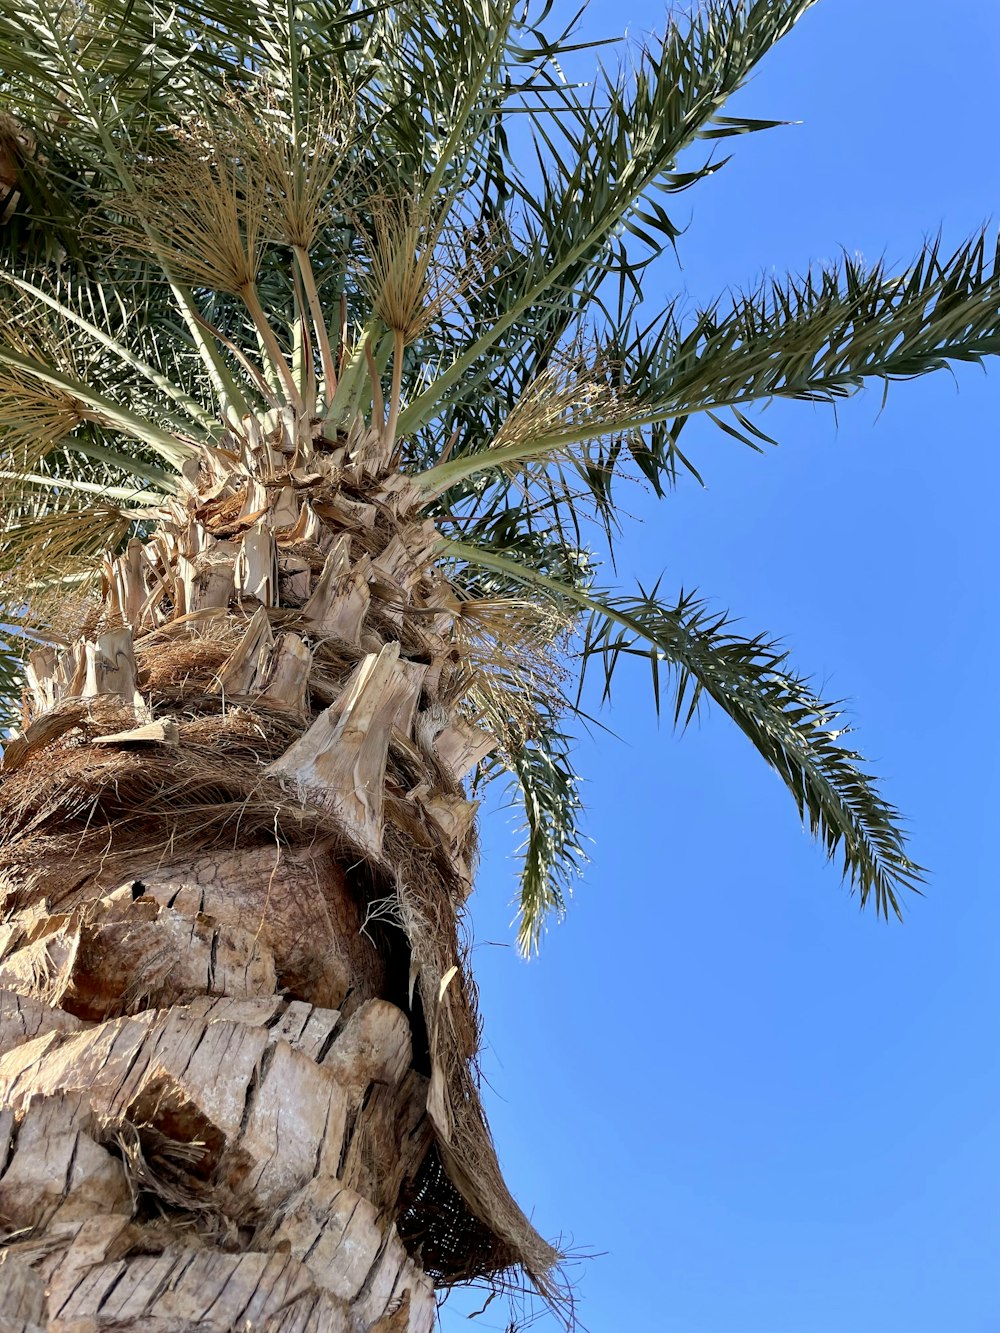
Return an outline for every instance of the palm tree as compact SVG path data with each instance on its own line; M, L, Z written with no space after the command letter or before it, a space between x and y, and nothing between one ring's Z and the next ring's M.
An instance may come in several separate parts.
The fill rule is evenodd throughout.
M893 810L836 728L836 716L765 635L747 637L693 594L605 586L595 550L614 551L620 478L632 472L661 495L693 464L680 441L695 414L755 449L770 443L753 412L776 396L821 401L1000 350L1000 280L984 233L950 256L932 243L899 275L848 260L687 311L679 301L650 320L641 307L643 267L678 235L670 200L720 167L712 144L774 124L725 116L721 109L811 0L715 0L635 56L628 71L577 87L563 72L579 46L522 2L457 0L438 16L421 5L221 0L13 0L0 17L0 211L4 215L0 397L5 536L0 573L11 733L0 773L0 1327L21 1330L430 1330L437 1285L524 1277L565 1313L556 1249L538 1236L505 1189L478 1099L476 998L459 927L475 871L477 794L505 776L525 808L519 942L529 953L564 903L581 859L568 726L577 710L570 672L596 667L608 692L623 655L648 658L655 698L684 726L705 696L735 721L789 788L803 819L875 912L895 915L920 881Z

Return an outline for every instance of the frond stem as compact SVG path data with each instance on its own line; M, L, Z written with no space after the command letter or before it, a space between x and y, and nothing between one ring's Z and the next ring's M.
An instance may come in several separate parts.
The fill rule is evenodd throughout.
M304 405L291 368L282 352L276 336L263 310L256 288L252 283L248 283L241 289L239 294L248 309L271 367L281 382L290 405L301 412Z
M323 313L310 256L304 246L294 246L294 252L310 312L321 363L324 385L324 399L327 410L331 406L337 385L337 374L327 327L323 317Z
M401 407L403 365L405 346L404 333L400 330L393 330L393 369L390 394L388 419L385 428L385 441L391 447L395 440L396 429Z

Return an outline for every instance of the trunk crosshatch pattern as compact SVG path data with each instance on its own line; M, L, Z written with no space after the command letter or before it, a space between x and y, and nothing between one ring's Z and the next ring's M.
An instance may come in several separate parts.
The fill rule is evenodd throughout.
M367 3L362 0L11 0L0 12L0 698L9 702L0 783L0 1333L431 1333L438 1291L468 1280L537 1293L572 1324L559 1250L536 1232L506 1188L482 1111L475 1068L480 1029L461 921L476 873L476 807L486 783L505 776L525 816L517 942L529 954L564 904L584 859L571 735L577 675L596 668L608 695L620 660L639 655L680 727L707 700L734 721L788 788L804 822L865 904L890 917L920 881L896 812L778 641L746 634L692 594L602 587L594 549L613 548L623 473L666 495L691 461L690 420L756 448L773 445L751 415L776 396L819 402L1000 351L996 248L982 232L950 256L931 243L902 274L847 259L688 311L681 297L652 318L641 309L643 273L655 253L682 240L672 201L721 167L714 143L776 126L722 110L812 0L708 0L610 73L578 86L569 75L583 48L540 0Z

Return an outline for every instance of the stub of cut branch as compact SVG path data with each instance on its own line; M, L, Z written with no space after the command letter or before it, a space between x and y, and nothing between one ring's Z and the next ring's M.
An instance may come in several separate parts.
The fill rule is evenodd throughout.
M391 732L401 713L411 715L419 688L417 664L400 661L398 643L389 643L377 654L369 654L358 664L340 698L320 715L306 733L264 771L292 780L300 794L317 800L335 812L349 834L364 848L375 855L382 854L384 777Z
M495 736L468 724L452 722L436 735L433 742L434 751L442 763L448 768L456 782L460 781L483 759L497 748L498 741Z
M304 712L306 707L308 679L312 660L312 652L297 634L285 633L278 639L259 699L274 706Z
M147 595L144 573L146 564L142 542L134 538L129 542L124 554L113 561L108 560L105 575L105 590L110 609L126 624L136 627L140 623Z
M369 582L372 572L370 557L364 556L351 567L349 559L350 538L345 534L336 541L329 552L314 590L303 608L303 620L317 636L338 639L351 644L359 643L362 626L371 601Z
M266 610L260 606L249 622L243 640L220 667L215 684L210 688L211 693L232 695L250 693L256 680L264 675L275 641Z
M85 675L81 697L117 696L133 706L138 714L145 711L144 701L137 687L137 670L131 628L123 627L101 633L95 641L87 641L84 646L85 656Z
M274 536L263 521L245 534L236 564L236 588L239 596L256 598L264 607L277 605L278 573Z
M138 744L160 744L175 748L179 742L179 729L176 722L168 718L118 732L94 737L89 743L107 745Z

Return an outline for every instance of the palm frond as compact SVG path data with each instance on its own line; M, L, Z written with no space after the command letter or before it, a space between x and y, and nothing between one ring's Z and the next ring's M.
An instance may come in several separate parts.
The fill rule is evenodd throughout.
M16 384L22 383L29 387L27 395L37 404L39 388L51 390L63 404L75 404L80 420L94 419L152 451L169 464L179 469L194 452L191 445L101 393L82 380L66 374L41 360L18 351L8 343L0 342L0 368L7 372L7 381L3 388L4 396L13 400L16 396Z
M114 202L124 221L111 236L112 241L122 242L141 252L148 249L150 234L155 235L165 267L184 283L238 295L255 283L258 275L267 193L267 179L249 179L237 145L227 142L229 136L214 123L197 122L176 128L165 141L159 143L156 158L146 162L129 192Z
M690 416L703 412L721 429L751 447L776 443L740 410L776 397L833 403L874 379L885 384L1000 352L1000 240L988 246L985 231L946 258L941 255L939 241L928 245L904 274L890 278L882 262L867 269L856 259L797 278L775 281L735 300L726 312L717 307L696 316L689 329L670 311L658 325L655 349L637 337L619 374L628 390L606 396L598 412L574 413L485 452L477 448L432 466L420 478L427 495L435 495L488 468L521 466L558 455L602 437L628 437L640 469L657 484L676 469L679 426ZM671 427L635 447L642 430L669 423Z
M92 583L100 578L100 556L107 550L117 550L144 511L137 514L104 498L89 497L82 503L78 491L61 496L58 504L46 503L33 515L23 515L3 525L3 551L0 573L6 575L7 605L30 605L34 616L39 612L39 591L69 577L88 577ZM19 604L11 599L19 595Z
M526 957L538 951L547 923L565 916L568 900L587 862L580 830L582 810L578 778L571 763L571 739L552 724L505 752L502 760L512 776L513 798L523 809L524 840L519 850L522 858L518 907L518 948Z
M646 359L646 375L637 386L646 405L661 419L705 411L720 412L777 397L830 402L847 395L871 379L887 382L922 375L957 361L977 361L1000 350L1000 244L983 230L948 256L938 239L926 246L903 272L892 273L883 260L870 266L846 255L841 263L808 272L804 277L774 280L698 314L688 325L669 317L661 333L659 371Z
M34 305L36 319L39 308L44 307L66 326L73 326L88 342L101 348L119 361L124 371L133 372L147 380L152 389L177 403L187 417L182 427L190 432L199 428L206 432L214 431L218 424L182 386L144 359L136 350L135 330L127 327L122 331L129 342L120 341L107 327L101 327L78 308L79 294L92 301L103 294L99 286L76 293L66 282L49 291L17 273L0 270L0 281L8 284ZM121 303L122 293L116 289L111 294L115 301ZM111 322L106 305L101 313L107 324ZM16 321L16 315L8 313L8 326ZM131 312L125 311L124 320L127 326Z
M504 333L540 303L544 307L576 285L581 274L604 268L605 252L615 228L629 220L652 189L672 194L689 188L719 165L709 162L680 173L675 160L707 131L729 135L749 126L734 121L724 126L715 119L723 102L741 86L763 56L794 26L813 0L755 0L714 0L685 25L671 23L659 47L644 54L637 77L595 85L589 100L575 100L570 89L557 87L561 103L550 135L541 116L535 120L543 185L539 194L511 169L504 177L505 186L534 211L537 226L522 243L525 259L516 291L509 292L499 316L404 410L399 429L412 432L430 419L477 361L488 355ZM663 233L676 235L676 228L664 219Z
M571 761L572 740L558 722L568 709L563 690L568 675L562 659L574 620L550 600L524 599L515 583L493 571L469 568L463 581L466 594L455 622L455 642L472 674L466 702L499 741L499 750L480 766L476 786L506 775L511 805L522 813L518 907L518 946L525 956L537 951L548 921L563 917L569 897L585 863L580 826L582 811L578 779Z
M694 715L701 695L707 696L735 722L791 791L802 820L832 858L841 854L843 874L858 891L862 907L873 897L878 915L902 915L902 891L918 889L922 870L907 856L898 813L882 796L873 778L862 769L863 757L838 743L845 730L834 725L840 715L838 706L820 701L806 680L787 669L787 652L764 636L749 639L734 632L729 615L710 611L703 601L682 594L673 605L660 599L657 589L629 596L576 588L534 571L503 554L448 541L445 553L479 568L496 571L549 598L565 610L573 606L588 615L581 653L583 668L596 658L604 664L606 694L615 668L623 656L639 654L649 660L657 708L664 673L669 676L674 693L674 721L686 725Z

